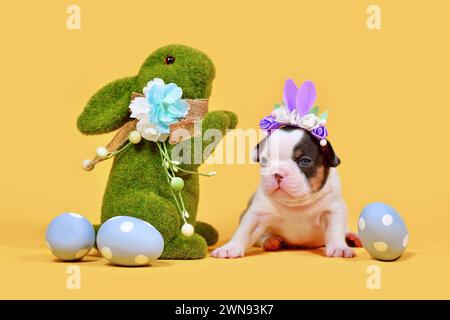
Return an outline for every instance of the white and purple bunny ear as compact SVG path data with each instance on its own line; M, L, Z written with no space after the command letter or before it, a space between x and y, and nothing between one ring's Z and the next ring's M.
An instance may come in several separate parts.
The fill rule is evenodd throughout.
M284 103L288 108L291 113L296 107L296 100L298 88L294 81L291 79L287 79L285 83L284 89L283 100L284 98Z
M315 86L313 82L308 80L307 82L306 80L298 90L296 94L296 103L295 103L297 111L300 117L301 117L308 113L308 112L313 106L315 102L316 98L316 93Z

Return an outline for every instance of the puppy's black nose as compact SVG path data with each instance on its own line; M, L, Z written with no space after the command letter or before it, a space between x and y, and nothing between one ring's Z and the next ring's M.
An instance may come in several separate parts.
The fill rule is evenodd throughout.
M283 178L284 177L277 173L273 175L275 176L274 177L279 184Z

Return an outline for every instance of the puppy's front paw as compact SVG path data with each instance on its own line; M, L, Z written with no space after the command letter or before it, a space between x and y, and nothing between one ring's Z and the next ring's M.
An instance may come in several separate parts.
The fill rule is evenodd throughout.
M211 255L216 258L236 258L243 257L245 252L245 248L239 244L237 243L232 243L230 242L218 248L213 251Z
M324 250L325 256L330 257L338 257L351 258L355 256L356 256L355 252L350 248L345 245L341 245L337 246L333 245L327 245Z

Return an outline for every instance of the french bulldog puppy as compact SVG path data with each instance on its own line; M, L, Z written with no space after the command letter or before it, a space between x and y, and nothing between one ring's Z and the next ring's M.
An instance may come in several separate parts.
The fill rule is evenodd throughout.
M317 139L312 136L310 132L300 128L285 127L273 131L270 135L261 141L254 151L253 159L261 164L261 183L249 202L248 207L241 217L240 225L230 241L212 252L212 256L218 258L236 258L244 256L246 250L255 245L260 246L267 250L276 250L286 247L317 248L325 246L324 253L326 257L341 257L350 258L355 256L354 251L348 246L347 241L355 246L362 246L357 234L347 233L347 208L342 196L339 178L336 169L340 162L329 142L323 148Z

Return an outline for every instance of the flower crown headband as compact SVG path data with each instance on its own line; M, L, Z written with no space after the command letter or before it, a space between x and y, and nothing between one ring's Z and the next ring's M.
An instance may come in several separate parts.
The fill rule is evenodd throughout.
M275 104L275 108L270 115L263 118L260 122L260 128L264 130L269 134L274 130L286 126L298 127L309 131L313 136L319 140L321 146L326 146L328 133L326 126L328 115L328 110L319 116L319 107L314 105L316 98L316 91L313 81L305 81L299 89L292 79L286 80L284 88L283 103L279 104Z

